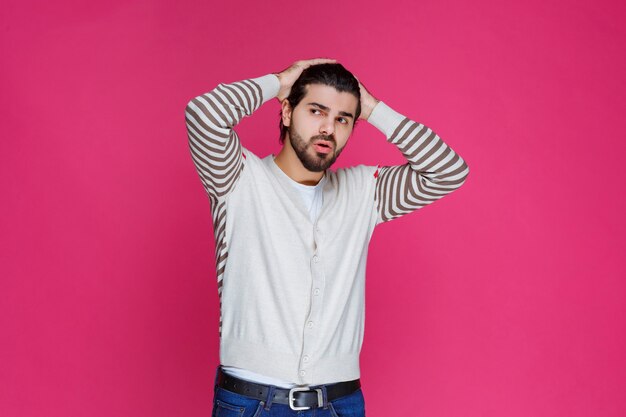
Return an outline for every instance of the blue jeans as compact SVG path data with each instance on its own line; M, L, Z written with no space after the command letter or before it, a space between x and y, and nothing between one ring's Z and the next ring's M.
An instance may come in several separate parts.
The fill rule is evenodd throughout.
M324 406L298 411L292 410L288 404L272 403L273 392L276 387L271 387L266 398L262 400L229 391L214 384L213 417L296 417L365 417L365 408L363 392L360 388L351 394L337 398L328 402L325 386L321 386L324 400ZM215 380L217 383L217 370ZM310 386L314 388L320 386Z

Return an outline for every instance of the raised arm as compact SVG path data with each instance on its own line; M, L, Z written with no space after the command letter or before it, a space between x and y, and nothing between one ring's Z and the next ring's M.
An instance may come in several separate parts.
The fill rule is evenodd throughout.
M233 189L245 165L245 158L238 135L233 129L245 116L249 116L264 103L274 97L281 101L287 97L294 82L305 68L311 65L337 61L333 59L321 58L297 61L279 73L272 73L259 77L226 84L222 83L209 92L193 98L186 106L185 114L190 150L195 166L213 206L218 200L225 199Z
M212 204L225 197L231 192L245 165L240 140L233 128L242 120L244 116L249 116L265 102L277 95L280 85L278 77L274 74L268 74L261 77L244 80L228 84L220 83L213 90L194 98L187 104L185 112L187 130L191 154L198 173Z
M363 108L372 110L367 111L361 116L385 134L387 141L397 146L407 161L405 165L382 166L378 171L375 195L379 217L376 224L386 222L402 216L434 202L458 189L465 181L469 173L469 168L465 161L431 129L400 114L381 101L377 100L361 85Z

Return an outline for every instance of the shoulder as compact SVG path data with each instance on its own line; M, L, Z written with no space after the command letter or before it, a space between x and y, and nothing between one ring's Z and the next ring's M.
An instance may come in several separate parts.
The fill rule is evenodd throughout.
M259 179L259 177L269 176L271 173L271 162L273 157L272 153L264 157L260 157L254 152L247 148L242 146L241 150L243 163L245 167L243 170L245 175L251 177L255 180Z
M262 158L261 158L256 154L249 149L243 146L241 146L241 150L243 159L246 164L250 163L252 165L257 165L262 164Z
M255 154L250 150L244 146L243 145L241 146L242 156L246 159L249 157L251 157L251 159L259 159L257 155Z
M343 168L339 168L335 171L331 172L330 177L337 188L341 189L344 191L353 190L357 193L365 195L368 194L368 191L375 188L379 167L368 165L360 164L358 165Z
M360 181L371 182L375 181L378 175L380 169L380 165L370 165L361 164L357 165L343 168L339 168L332 173L340 180Z

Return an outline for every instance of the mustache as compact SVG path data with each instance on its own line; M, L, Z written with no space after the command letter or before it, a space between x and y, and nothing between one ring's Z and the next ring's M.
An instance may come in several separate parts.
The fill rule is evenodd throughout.
M331 136L317 136L311 138L311 142L312 142L316 140L323 140L331 142L334 144L336 144L334 138Z

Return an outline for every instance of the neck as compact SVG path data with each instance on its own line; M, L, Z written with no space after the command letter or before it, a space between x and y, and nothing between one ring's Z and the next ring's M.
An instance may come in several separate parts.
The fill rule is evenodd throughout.
M274 160L278 167L288 176L293 180L304 185L317 185L323 177L326 171L320 172L313 172L308 170L304 167L291 146L288 138L286 138L284 146Z

